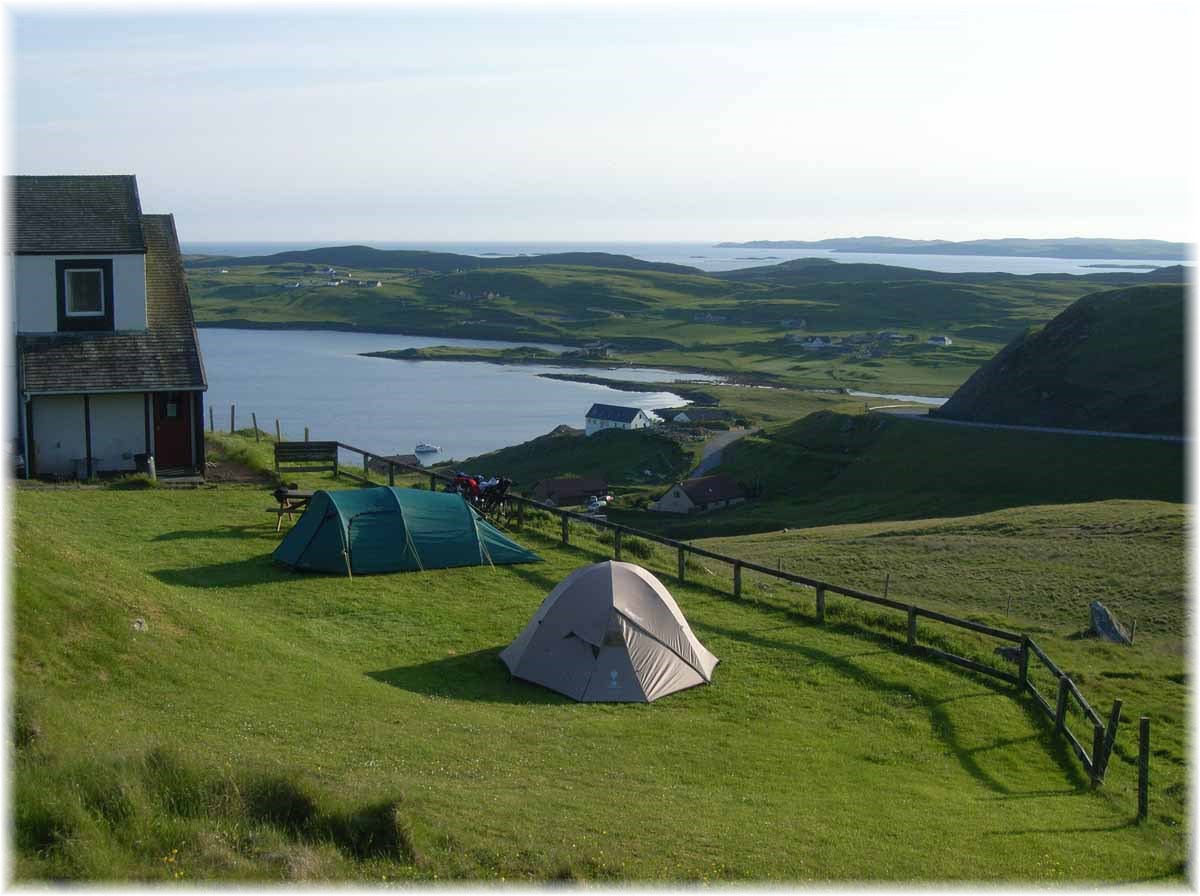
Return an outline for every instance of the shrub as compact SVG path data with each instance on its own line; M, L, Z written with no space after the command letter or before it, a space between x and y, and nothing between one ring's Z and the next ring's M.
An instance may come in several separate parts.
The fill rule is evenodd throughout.
M161 484L155 479L151 479L147 473L136 473L123 476L113 480L108 484L108 488L119 490L138 490L160 488Z
M646 540L631 536L627 536L622 539L622 550L623 556L627 554L640 560L650 560L654 555L654 547L653 543Z

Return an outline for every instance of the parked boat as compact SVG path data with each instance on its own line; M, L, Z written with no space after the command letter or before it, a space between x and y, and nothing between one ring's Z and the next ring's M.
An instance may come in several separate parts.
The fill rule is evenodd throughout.
M417 444L415 448L415 453L437 453L441 451L441 447L422 442Z

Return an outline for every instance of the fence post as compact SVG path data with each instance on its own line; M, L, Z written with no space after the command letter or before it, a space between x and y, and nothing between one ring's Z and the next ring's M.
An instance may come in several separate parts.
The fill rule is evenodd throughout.
M1099 786L1103 780L1104 768L1102 760L1104 749L1104 727L1098 724L1093 725L1093 740L1091 762L1091 786L1094 788Z
M677 566L677 574L680 582L685 582L686 560L685 551L683 547L678 547Z
M524 509L525 507L524 502L519 501L517 504L517 522L519 527L523 527L524 521Z
M259 429L257 425L256 415L254 411L251 413L256 443L260 441L259 436Z
M235 431L235 405L231 403L230 416L230 434L232 435Z
M395 464L389 460L388 465L388 486L395 486Z
M1028 671L1029 649L1029 640L1028 635L1021 635L1018 675L1018 685L1023 693L1028 687Z
M569 517L564 514L561 517L561 540L564 545L569 545Z
M304 440L306 443L310 441L309 434L309 427L305 425L304 430Z
M436 491L436 487L437 479L436 475L431 473L430 476L430 491Z
M209 408L210 426L210 432L215 432L214 410L212 405L210 404Z
M1149 765L1150 757L1150 719L1144 716L1140 718L1139 733L1138 778L1138 810L1137 817L1138 821L1144 821L1148 816Z
M733 596L740 599L742 588L742 564L736 561L733 565Z
M621 561L621 541L622 531L619 529L614 529L614 560Z
M1102 781L1107 768L1108 760L1115 743L1116 732L1119 724L1122 708L1122 701L1118 699L1114 701L1106 729L1105 729L1101 755L1099 760L1100 772L1099 776Z
M908 647L913 648L917 646L917 608L911 605L908 610L908 624L907 641Z
M816 618L819 623L823 623L825 618L825 588L819 585L816 589Z
M1055 731L1061 733L1065 728L1065 720L1069 683L1069 677L1064 675L1058 679L1058 686L1055 716Z
M365 453L363 455L363 475L364 479L369 479L369 457L371 456Z
M278 443L282 441L281 434L280 423L278 418L275 418L275 426L276 442Z

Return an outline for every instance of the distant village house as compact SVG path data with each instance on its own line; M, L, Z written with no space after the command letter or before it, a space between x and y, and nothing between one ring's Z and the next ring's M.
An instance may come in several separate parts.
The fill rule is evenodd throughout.
M745 490L729 476L720 474L681 481L675 484L661 497L648 506L651 511L682 514L701 513L734 505L744 502L746 498Z
M585 434L590 436L602 430L615 429L633 430L652 426L654 421L642 409L596 403L588 411L585 416Z
M927 340L927 344L944 347L952 344L952 340L947 336L932 336Z
M733 418L733 413L727 409L715 408L691 407L674 415L671 419L674 424L694 424L718 422L730 422Z

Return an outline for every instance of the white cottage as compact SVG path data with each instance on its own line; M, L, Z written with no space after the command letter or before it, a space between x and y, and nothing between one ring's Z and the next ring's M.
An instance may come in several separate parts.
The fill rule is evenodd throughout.
M25 459L26 476L80 476L137 469L138 454L154 456L161 475L204 473L203 398L206 382L173 216L143 215L134 176L19 176L10 179L13 201L11 259L15 320L18 447Z
M642 409L594 403L585 416L585 432L588 437L605 429L621 429L630 430L650 427L654 422Z

